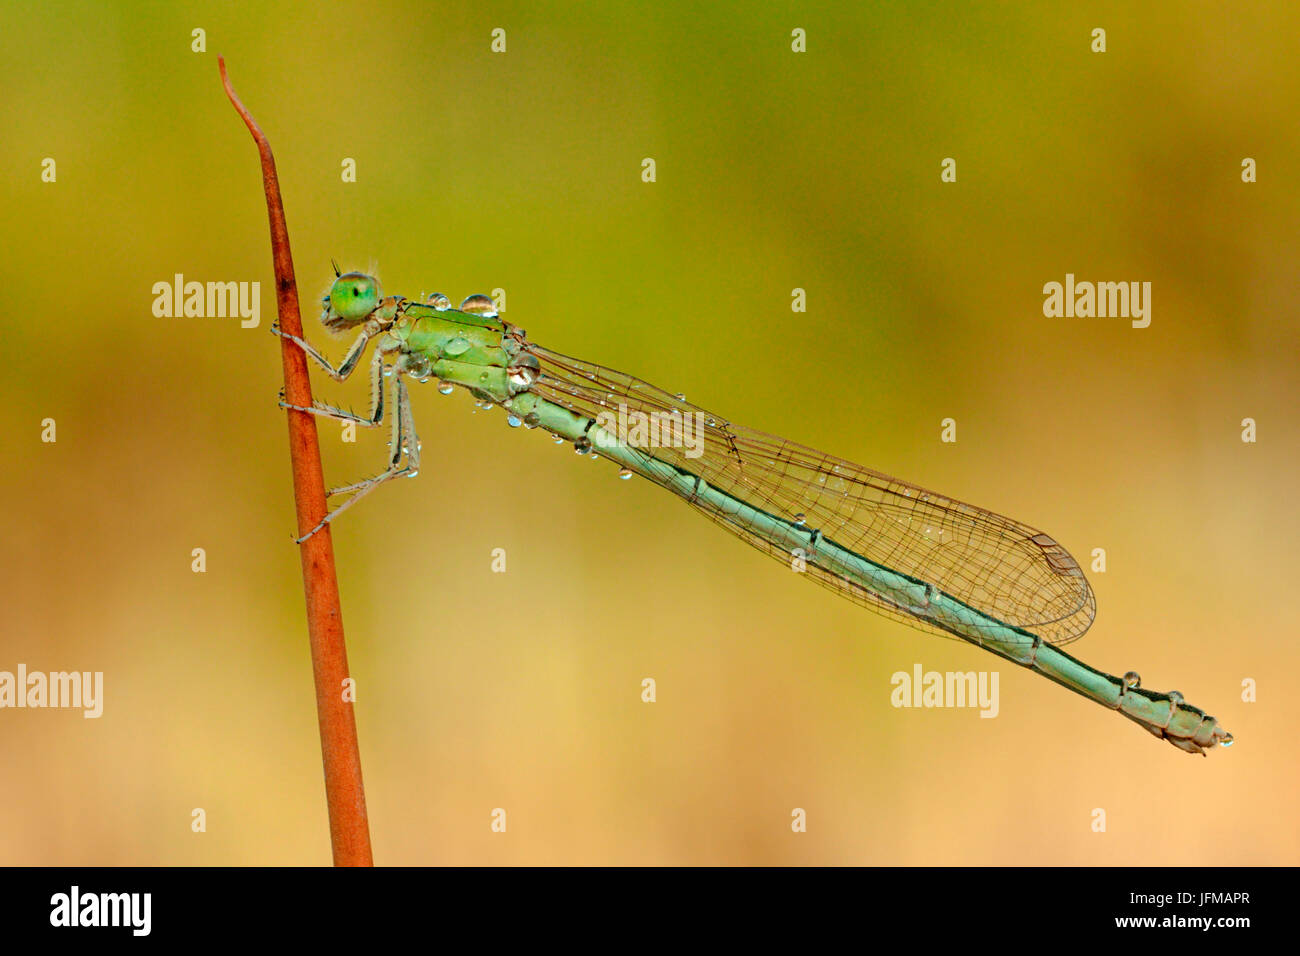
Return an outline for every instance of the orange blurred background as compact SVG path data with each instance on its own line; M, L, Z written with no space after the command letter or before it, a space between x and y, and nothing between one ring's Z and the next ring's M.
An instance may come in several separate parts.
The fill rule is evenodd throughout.
M507 291L507 316L543 345L634 373L725 415L1043 527L1085 564L1104 547L1095 627L1072 652L1112 674L1130 669L1217 715L1238 741L1204 760L1184 755L1093 704L974 648L917 633L799 581L643 481L632 481L429 386L414 394L425 459L420 478L380 489L334 529L376 861L387 864L1297 864L1297 759L1297 512L1297 155L1294 5L1100 4L1063 12L1028 3L845 9L794 4L668 9L414 3L45 5L0 10L2 260L10 270L1 393L0 669L104 671L105 713L0 709L0 864L327 864L330 858L286 450L265 210L254 146L218 85L216 53L276 149L310 337L337 358L310 305L333 277L328 262L377 271L388 293ZM890 674L924 669L1000 671L1000 714L892 708ZM1042 285L1065 277L1152 282L1152 322L1044 317ZM155 318L151 288L179 273L192 280L261 282L261 327L221 318ZM340 483L379 470L385 437L324 426L327 478ZM316 379L323 398L363 406L360 375L343 387ZM1257 160L1258 183L1241 182L1242 158ZM807 810L808 833L791 833L793 808ZM1107 52L1090 52L1094 27L1107 29ZM939 181L943 158L956 159L957 182ZM807 290L807 313L791 312L792 289ZM1258 422L1258 442L1241 441L1242 419ZM657 703L640 702L645 677L657 681ZM944 418L957 421L957 442L939 441ZM806 30L807 53L791 52L792 29ZM641 182L643 158L656 159L657 182ZM509 814L506 834L489 828L496 807Z

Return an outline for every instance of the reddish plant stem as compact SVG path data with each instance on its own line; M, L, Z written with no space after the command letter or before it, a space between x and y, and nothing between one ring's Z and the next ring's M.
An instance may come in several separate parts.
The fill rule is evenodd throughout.
M300 550L334 865L339 866L373 866L353 704L343 698L348 669L330 525L326 526L302 543ZM253 136L260 155L269 220L277 298L278 321L282 331L302 338L303 333L287 228L275 164L269 142L232 88L222 56L218 58L220 75L226 93ZM315 416L288 409L288 430L299 537L316 527L328 512ZM281 337L281 351L287 404L311 408L312 396L306 357L302 350Z

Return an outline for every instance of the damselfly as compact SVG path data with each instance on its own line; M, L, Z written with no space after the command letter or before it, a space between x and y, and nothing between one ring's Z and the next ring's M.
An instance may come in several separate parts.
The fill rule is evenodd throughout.
M362 416L319 402L297 410L373 428L390 419L392 451L382 473L330 491L347 497L304 540L385 481L419 471L420 453L405 380L438 380L440 392L466 388L480 404L504 407L510 424L543 429L581 454L606 458L619 467L621 477L640 476L667 490L739 538L858 604L916 627L973 643L1125 715L1153 734L1192 754L1233 742L1215 718L1185 702L1180 693L1145 690L1133 671L1118 678L1094 669L1059 649L1084 634L1095 617L1095 598L1081 567L1055 539L1025 524L788 441L740 426L629 375L553 352L528 340L524 331L502 320L489 296L471 296L457 309L440 293L422 303L396 296L383 297L377 279L355 271L337 277L323 303L322 323L332 332L359 331L338 368L308 342L287 335L335 380L344 381L356 369L372 340L370 415Z

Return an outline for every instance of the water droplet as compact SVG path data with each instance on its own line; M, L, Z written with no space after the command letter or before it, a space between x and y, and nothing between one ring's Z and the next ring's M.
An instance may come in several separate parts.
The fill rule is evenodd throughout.
M522 424L522 419L521 419L513 413L509 413L506 420L509 427L513 428L518 427Z
M457 356L463 354L471 348L471 343L462 337L457 336L445 344L442 351L445 355L452 356Z
M591 451L591 443L586 438L582 438L575 442L574 449L576 454L584 455Z
M1232 733L1226 733L1220 740L1221 745L1226 748L1232 746L1234 739Z
M475 294L466 298L460 305L460 311L494 318L497 314L496 305L489 295Z
M448 297L441 293L433 293L428 296L427 303L435 309L440 311L448 309L452 306Z
M536 412L529 412L524 418L524 424L528 429L536 428L540 422L540 415Z
M797 526L803 526L806 520L805 514L799 513L794 516L794 524Z
M1184 699L1183 695L1178 691L1172 690L1167 693L1171 706L1176 706L1183 703Z
M385 366L383 372L384 377L388 378L392 376L393 372L392 368L389 366Z
M507 370L508 381L522 389L528 389L540 375L540 362L535 356L526 353L518 356Z
M557 435L553 435L552 440L557 444L563 444L564 440L561 436Z
M675 398L680 401L685 401L685 397L684 393L676 393Z
M633 472L628 467L621 467L618 473L618 478L625 480L632 478Z
M445 382L440 382L437 391L443 395L449 395L454 391L454 387L451 383Z
M1123 676L1124 690L1140 688L1141 683L1141 677L1136 671L1128 671Z

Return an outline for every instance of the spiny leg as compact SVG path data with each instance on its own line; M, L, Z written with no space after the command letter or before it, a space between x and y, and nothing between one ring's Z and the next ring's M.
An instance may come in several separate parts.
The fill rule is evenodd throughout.
M327 495L331 497L358 491L363 489L367 491L378 481L386 480L384 476L398 467L404 447L404 435L410 415L405 386L401 373L397 373L393 388L395 394L393 411L390 417L390 438L388 444L390 451L388 468L381 475L329 489ZM399 388L401 397L397 397Z
M341 505L325 516L317 526L298 539L297 544L305 541L375 488L387 480L406 474L414 474L419 464L419 441L416 435L406 387L399 371L394 375L393 398L391 454L388 468L380 474L349 485L331 489L329 495L352 493L350 497ZM404 452L408 461L405 466L400 464Z
M402 408L405 419L406 446L402 448L407 460L406 473L408 477L414 477L419 473L421 444L415 429L414 419L409 401L405 401Z
M297 345L327 373L334 379L341 382L347 379L354 370L374 333L368 328L363 330L348 351L337 369L312 345L300 337L284 333L276 323L269 328L272 333Z
M309 408L285 403L282 390L278 405L282 408L296 410L335 420L355 423L367 427L376 427L382 422L384 411L384 400L383 375L384 367L383 354L377 351L372 359L371 366L372 379L371 386L371 408L369 417L364 417L318 401L313 401L313 406Z
M421 444L416 432L408 394L404 382L399 380L403 397L399 411L393 413L393 429L389 446L393 448L389 469L378 476L328 490L328 495L333 496L363 489L368 492L379 483L400 475L413 478L419 473ZM398 469L398 464L402 455L406 456L406 465Z

